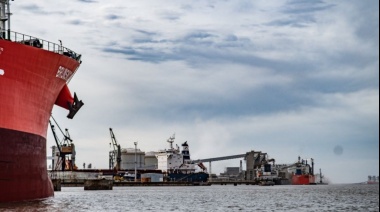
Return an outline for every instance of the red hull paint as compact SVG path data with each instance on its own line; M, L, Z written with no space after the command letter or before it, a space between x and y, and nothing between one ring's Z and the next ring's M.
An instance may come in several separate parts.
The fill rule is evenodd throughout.
M293 175L292 178L292 185L306 185L315 184L315 176L306 174L304 175Z
M367 184L379 184L379 182L367 181Z
M60 54L14 42L4 40L0 40L0 202L20 201L50 197L54 194L50 179L47 174L46 157L46 140L48 121L54 104L56 103L63 107L59 102L62 102L62 98L67 101L72 102L72 96L67 94L66 84L67 76L61 78L58 74L60 67L70 71L70 77L72 77L79 66L79 62L69 57Z

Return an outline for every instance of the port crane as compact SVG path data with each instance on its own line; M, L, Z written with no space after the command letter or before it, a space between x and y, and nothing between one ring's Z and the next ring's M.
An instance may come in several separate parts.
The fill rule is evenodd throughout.
M58 152L57 156L59 156L59 158L54 165L54 161L53 164L53 169L57 170L61 168L62 171L69 170L73 170L77 169L76 165L75 164L75 147L68 131L68 129L65 129L65 134L62 130L52 115L51 117L57 126L60 131L63 135L63 139L60 141L55 131L55 127L49 119L49 123L57 146ZM70 159L66 156L71 155L71 159ZM62 167L58 167L59 163ZM55 156L57 155L53 155L53 157Z
M120 170L121 156L121 148L119 144L117 143L116 138L111 127L110 129L109 127L111 139L110 147L112 146L113 148L114 149L109 152L109 169L117 168L116 169L117 171ZM116 166L115 168L114 163L116 160Z

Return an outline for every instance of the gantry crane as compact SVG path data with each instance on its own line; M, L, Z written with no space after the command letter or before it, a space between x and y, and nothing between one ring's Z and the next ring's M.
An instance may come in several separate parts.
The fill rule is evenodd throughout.
M114 167L117 171L120 170L121 156L121 148L119 144L117 143L116 138L112 130L112 128L109 128L111 137L111 141L110 146L114 147L112 148L114 149L109 152L109 169L114 169ZM116 166L114 166L114 162L116 161Z
M49 122L59 153L59 158L53 166L53 169L57 170L61 168L62 171L69 170L74 170L78 168L75 165L75 147L68 131L68 129L65 129L65 134L59 126L55 119L54 119L52 115L51 117L63 135L64 138L60 141L55 131L55 127L49 119ZM71 159L65 157L69 155L71 155ZM57 167L60 163L61 167Z

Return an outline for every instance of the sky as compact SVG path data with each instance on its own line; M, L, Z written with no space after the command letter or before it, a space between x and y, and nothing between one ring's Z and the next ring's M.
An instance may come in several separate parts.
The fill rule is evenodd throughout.
M265 152L278 163L294 163L300 155L304 159L314 158L316 173L320 168L330 183L354 183L366 181L369 174L379 176L379 2L367 0L313 1L289 0L268 1L262 0L197 0L191 1L155 0L123 1L87 0L21 1L11 1L11 30L54 42L62 41L63 45L82 55L82 64L69 84L70 90L76 93L85 104L72 120L66 119L67 111L57 106L53 110L53 115L61 128L68 128L76 147L76 163L81 169L83 163L91 163L94 168L107 168L111 140L109 128L113 129L117 142L124 148L134 148L134 142L138 141L138 148L147 152L168 148L167 139L174 134L178 145L188 141L192 160L241 154L254 150ZM222 173L226 167L239 167L240 159L212 163L212 173ZM52 147L55 143L50 129L48 129L47 146Z

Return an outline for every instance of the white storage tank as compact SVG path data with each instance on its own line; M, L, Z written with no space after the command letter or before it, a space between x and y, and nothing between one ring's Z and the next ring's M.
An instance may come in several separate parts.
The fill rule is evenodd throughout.
M145 169L157 169L157 165L158 163L156 156L157 152L152 151L150 152L146 152L145 155Z
M134 148L122 148L121 151L121 162L120 169L128 169L132 170L135 169L135 156L136 158L136 165L137 169L143 168L145 163L145 152L143 152L139 149L136 149L136 152Z

